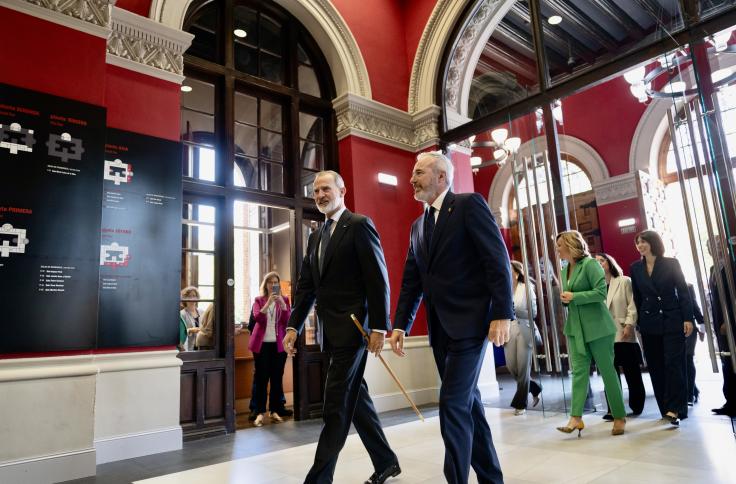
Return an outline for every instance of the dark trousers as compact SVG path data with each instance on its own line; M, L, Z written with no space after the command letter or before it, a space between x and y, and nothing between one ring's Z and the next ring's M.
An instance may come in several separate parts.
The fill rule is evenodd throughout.
M444 330L438 321L432 325L432 345L434 356L442 383L439 400L439 412L441 433L445 446L444 475L449 484L467 484L471 464L475 471L480 484L503 484L503 476L493 442L490 428L486 420L479 390L477 384L487 342L486 337L466 339L453 339ZM432 320L437 321L436 312Z
M694 362L694 355L688 354L686 357L686 369L687 391L687 402L693 402L695 397L699 395L699 390L696 385L695 378L696 380L696 368Z
M641 371L641 356L638 343L618 342L614 344L614 357L615 368L620 380L622 370L627 383L629 396L629 406L635 416L641 414L645 405L646 394ZM610 414L610 404L607 413ZM635 347L627 346L625 345L635 345Z
M325 484L333 482L333 476L339 453L344 445L352 422L370 457L375 470L381 472L398 461L397 457L390 448L384 434L374 406L369 394L367 384L363 378L367 357L365 346L354 348L339 348L328 351L330 359L325 386L323 410L323 425L318 444L313 465L305 480L305 484Z
M266 397L269 396L269 407L270 411L275 412L283 409L283 405L281 399L283 395L283 375L287 354L284 352L278 352L276 341L269 343L263 342L259 353L254 353L255 367L255 411L258 413L266 413ZM270 392L267 390L270 381Z
M732 412L736 413L736 375L732 366L730 357L722 357L721 360L722 364L723 384L723 394L726 400L725 407L729 408ZM726 336L719 335L719 344L721 351L729 351Z
M663 416L668 412L675 412L682 418L687 417L687 386L685 374L685 336L681 331L676 333L654 334L642 333L643 346L655 396L660 412Z

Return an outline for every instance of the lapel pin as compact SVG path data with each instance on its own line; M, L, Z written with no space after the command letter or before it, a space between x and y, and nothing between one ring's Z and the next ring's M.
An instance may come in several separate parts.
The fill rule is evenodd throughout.
M448 212L452 212L452 207L449 207L448 210Z

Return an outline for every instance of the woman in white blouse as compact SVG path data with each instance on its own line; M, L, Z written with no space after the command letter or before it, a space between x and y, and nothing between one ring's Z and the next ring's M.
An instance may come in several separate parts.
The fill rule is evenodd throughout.
M619 376L622 368L628 386L629 394L629 405L634 415L640 415L643 409L646 395L641 372L641 366L643 362L641 350L636 334L637 312L634 300L631 279L623 274L622 270L613 257L603 252L594 256L604 270L608 289L606 303L617 328L614 345L614 365ZM603 418L607 420L613 420L609 410Z
M536 327L534 321L537 309L535 292L533 284L529 284L530 306L527 302L527 286L525 282L523 267L520 262L511 260L511 269L514 294L514 304L516 319L511 322L510 339L504 346L506 365L508 369L517 382L517 389L510 405L514 408L514 415L522 415L526 412L527 404L527 395L531 392L533 399L533 406L537 406L542 388L540 384L531 379L532 348L535 341L535 333ZM529 305L533 314L529 315Z
M290 413L284 407L282 396L283 373L287 356L282 344L286 331L286 327L291 311L288 297L281 295L280 282L280 275L276 272L271 272L265 275L260 287L261 295L255 298L252 311L255 321L255 325L250 337L249 348L254 353L255 367L255 410L257 414L254 424L259 427L263 425L263 421L266 414L267 396L270 413L270 419L279 421ZM270 393L266 394L270 381Z

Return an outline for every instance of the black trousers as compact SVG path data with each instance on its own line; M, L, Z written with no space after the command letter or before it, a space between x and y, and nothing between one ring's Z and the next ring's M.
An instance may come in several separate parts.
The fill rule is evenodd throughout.
M253 398L255 399L255 411L258 413L266 413L266 398L268 394L270 412L275 412L283 409L282 396L283 398L283 374L287 356L285 352L278 352L277 346L277 342L263 342L259 353L254 353L255 367L255 393ZM270 381L270 392L267 390Z
M453 339L444 330L433 311L432 335L431 339L434 356L441 380L439 408L441 434L445 445L444 474L449 484L467 484L471 465L475 471L479 484L503 484L503 477L499 460L493 444L491 431L486 419L480 393L477 385L481 367L487 344L487 338Z
M374 406L369 394L367 384L363 378L367 357L366 346L352 348L339 348L328 351L330 359L325 386L323 412L323 425L318 444L313 465L305 480L305 484L325 484L332 483L338 456L345 443L352 422L370 457L375 470L381 472L398 461L397 457L390 448L384 434Z
M627 383L629 396L629 406L633 413L637 415L642 413L646 397L646 393L642 377L641 368L642 361L640 348L638 343L622 342L614 343L614 352L615 356L614 360L615 368L620 380L622 370ZM607 413L610 414L610 404Z
M654 334L642 333L644 351L657 403L662 417L668 412L675 412L682 418L687 417L687 387L685 369L686 352L685 347L685 336L681 331L676 333Z
M730 357L721 357L722 367L722 372L724 381L722 390L726 400L725 407L729 408L732 412L736 413L736 375L732 366ZM719 346L722 351L729 351L726 336L722 335L719 335Z

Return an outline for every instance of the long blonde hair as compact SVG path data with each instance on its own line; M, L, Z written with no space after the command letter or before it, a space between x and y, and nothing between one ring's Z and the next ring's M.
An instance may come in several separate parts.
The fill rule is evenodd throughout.
M280 282L280 276L277 271L273 271L266 274L263 279L260 286L260 291L262 296L268 296L268 291L267 287L268 281L270 278L275 276L278 280L279 284Z
M569 251L573 259L577 261L585 257L589 257L590 254L587 243L580 232L576 230L562 231L557 235L556 240L561 242Z

